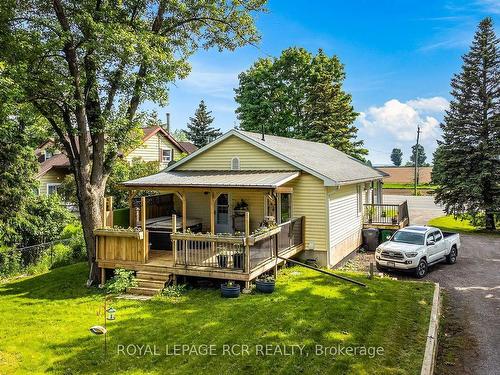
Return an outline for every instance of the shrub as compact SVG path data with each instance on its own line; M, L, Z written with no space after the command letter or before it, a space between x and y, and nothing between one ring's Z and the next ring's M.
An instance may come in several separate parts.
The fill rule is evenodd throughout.
M69 224L65 226L61 234L61 239L68 239L70 240L68 244L72 250L72 256L74 261L82 260L86 260L86 245L84 240L83 231L81 224L77 223L75 224Z
M161 295L167 297L181 297L187 290L187 285L183 284L178 284L180 285L170 285L166 287L162 290Z
M137 283L135 279L134 272L123 269L115 269L114 275L105 285L106 292L112 294L117 294L125 292L127 288L137 286Z
M8 277L20 273L22 269L22 263L21 256L20 252L8 247L4 246L0 246L0 278Z

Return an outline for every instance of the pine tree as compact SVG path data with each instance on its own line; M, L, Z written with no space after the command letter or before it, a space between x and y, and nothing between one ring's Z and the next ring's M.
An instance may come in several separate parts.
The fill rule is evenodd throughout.
M500 211L500 171L498 155L500 154L500 61L497 39L491 18L485 18L479 25L468 53L463 56L462 71L454 76L451 82L453 100L441 126L443 133L443 140L438 142L438 149L434 155L435 165L432 178L440 185L436 192L436 201L443 204L447 213L460 216L466 214L476 219L484 214L486 229L495 229L495 213Z
M204 146L214 140L218 137L222 135L222 132L218 129L210 126L214 119L211 115L212 111L207 111L207 107L203 100L202 100L199 105L195 112L194 117L190 117L190 121L187 125L188 130L185 132L189 140L199 148Z
M353 124L358 114L352 106L352 97L342 89L342 84L345 78L344 66L336 56L330 58L320 49L317 55L313 57L310 66L305 92L306 91L303 117L305 126L305 138L309 140L324 143L362 160L364 155L368 154L367 150L362 147L363 142L356 139L357 129Z
M395 166L399 167L402 163L403 154L400 148L393 148L392 152L391 153L391 160Z
M427 166L427 163L425 162L427 158L424 147L420 144L418 146L418 166ZM415 165L417 146L416 144L412 146L412 153L410 157L410 162L411 165Z

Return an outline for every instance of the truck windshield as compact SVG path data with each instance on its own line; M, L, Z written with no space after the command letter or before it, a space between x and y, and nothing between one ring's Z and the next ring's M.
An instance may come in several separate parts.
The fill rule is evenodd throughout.
M424 239L425 235L421 233L408 232L404 231L399 231L394 234L394 235L391 240L392 241L396 242L412 244L419 245L423 245L424 243Z

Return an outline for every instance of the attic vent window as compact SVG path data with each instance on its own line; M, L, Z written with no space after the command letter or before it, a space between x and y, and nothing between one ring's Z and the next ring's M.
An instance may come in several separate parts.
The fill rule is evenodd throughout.
M240 159L237 157L233 157L231 161L231 170L240 170Z

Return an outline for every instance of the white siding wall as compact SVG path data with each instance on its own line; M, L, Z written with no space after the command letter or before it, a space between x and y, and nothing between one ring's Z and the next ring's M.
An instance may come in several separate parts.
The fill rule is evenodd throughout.
M343 186L339 189L333 188L328 189L329 230L330 260L330 266L334 266L359 246L361 238L362 220L362 212L359 211L358 206L357 186L354 184ZM363 192L362 196L367 196Z

